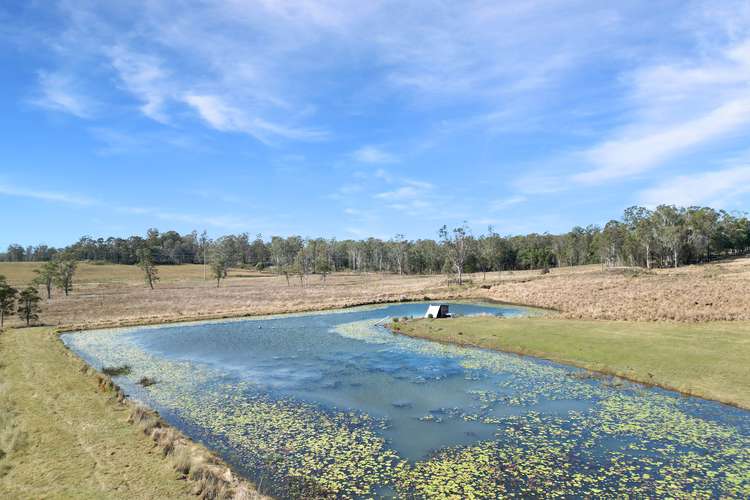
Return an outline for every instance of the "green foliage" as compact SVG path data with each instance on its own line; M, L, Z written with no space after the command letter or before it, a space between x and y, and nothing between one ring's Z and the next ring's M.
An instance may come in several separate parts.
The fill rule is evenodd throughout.
M33 282L35 284L41 285L45 287L47 294L47 299L51 299L52 287L56 280L58 273L58 264L54 261L47 261L42 266L42 267L34 271L37 275Z
M29 286L21 291L18 296L18 316L25 320L27 327L34 321L38 320L41 309L39 304L42 300L35 286Z
M5 317L13 314L15 310L16 299L18 295L18 290L8 285L4 276L0 275L0 329L3 329Z
M229 262L225 256L221 253L217 253L217 254L213 256L210 266L212 273L213 278L217 280L217 289L220 285L220 281L227 277L229 266Z
M635 206L625 210L621 220L611 220L602 228L594 225L574 227L564 234L535 234L500 236L490 227L483 236L472 236L466 223L449 230L447 226L440 227L438 240L408 240L402 233L387 241L376 238L338 241L334 239L272 236L268 241L258 234L253 241L247 234L227 235L211 242L205 234L200 236L195 232L182 235L174 231L149 230L146 237L94 239L85 237L61 251L41 245L27 249L15 244L9 246L4 258L14 261L44 260L69 261L82 260L128 264L140 262L139 249L149 247L155 264L205 263L210 255L220 253L227 268L237 266L273 267L280 275L294 267L295 274L308 275L317 273L324 277L330 272L346 269L357 272L390 272L402 274L414 274L447 272L457 274L460 282L464 273L581 265L599 263L614 266L666 267L709 261L717 257L747 254L750 249L750 221L746 214L734 214L706 207L681 207L662 205L653 210ZM442 269L447 260L450 270Z
M144 273L144 281L153 291L155 282L159 281L158 270L155 264L154 253L154 249L150 247L143 247L138 250L138 265Z
M144 387L152 386L153 385L157 383L156 379L150 377L144 376L139 379L138 384Z
M77 261L69 254L58 255L54 261L55 266L54 277L55 284L64 291L66 297L72 289L73 285L73 280L77 266Z
M126 364L115 366L106 366L101 369L102 373L109 376L122 376L130 374L132 370L131 366Z

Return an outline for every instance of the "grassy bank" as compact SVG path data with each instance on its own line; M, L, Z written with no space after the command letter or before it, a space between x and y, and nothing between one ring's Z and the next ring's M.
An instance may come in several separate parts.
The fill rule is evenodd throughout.
M0 498L179 498L195 496L200 485L205 488L206 478L191 477L200 468L201 475L218 466L206 461L197 466L191 462L182 467L183 472L175 470L175 459L191 461L198 447L188 443L173 430L159 427L153 417L139 416L133 424L133 405L124 403L104 376L96 376L85 364L66 349L51 329L33 328L0 332L0 403ZM169 446L190 446L191 457L167 457L162 442L168 433L171 438Z
M591 321L543 318L502 319L491 317L467 317L444 320L411 320L393 325L403 334L435 340L536 356L601 372L615 375L750 409L750 322L717 322L697 324Z

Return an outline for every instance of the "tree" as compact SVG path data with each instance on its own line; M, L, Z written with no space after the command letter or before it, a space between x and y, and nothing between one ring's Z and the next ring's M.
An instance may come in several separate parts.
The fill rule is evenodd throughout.
M43 264L41 268L34 271L37 275L33 282L33 283L45 286L47 294L47 300L51 299L51 293L53 285L56 280L58 270L57 265L54 261L48 261Z
M483 282L486 278L486 273L494 268L499 259L500 252L501 238L494 230L492 226L488 226L488 234L482 237L477 241L478 251L478 262L483 274Z
M447 251L447 256L454 270L458 276L458 284L462 285L462 278L467 252L467 239L469 230L465 221L461 226L455 228L449 233L445 224L439 231L440 237Z
M391 252L400 276L404 274L404 269L407 252L407 241L403 234L397 234L390 242Z
M4 276L0 275L0 329L3 329L5 316L11 316L15 311L15 305L18 292L16 289L8 285Z
M155 282L159 281L158 270L155 264L153 254L154 252L152 247L143 247L138 250L138 267L140 267L144 273L144 278L147 285L153 290Z
M658 238L668 252L665 256L667 261L671 261L673 267L678 267L680 262L680 257L679 253L684 239L684 217L683 210L671 205L660 205L655 209L654 216L656 220Z
M7 249L7 253L6 253L8 261L13 262L19 262L25 260L25 250L21 245L17 244L10 244Z
M33 286L29 286L20 292L18 300L19 304L18 311L18 316L22 318L26 321L26 325L30 326L31 322L37 320L41 311L39 304L42 300L38 292L37 288Z
M62 289L67 297L73 286L73 280L77 266L77 262L69 255L65 255L55 261L56 270L55 275L55 283Z
M699 257L698 260L702 261L704 256L706 261L710 261L712 244L717 238L717 232L719 224L719 213L712 209L707 207L689 207L685 215L686 223L689 233L688 239L692 245L694 250Z
M652 250L656 238L655 233L654 214L649 210L643 207L633 206L626 209L623 216L623 220L633 234L639 245L643 247L645 254L645 261L647 269L652 268L651 258Z
M227 277L229 265L227 260L225 256L219 252L211 258L211 267L212 275L217 281L217 288L219 288L221 279L223 279Z

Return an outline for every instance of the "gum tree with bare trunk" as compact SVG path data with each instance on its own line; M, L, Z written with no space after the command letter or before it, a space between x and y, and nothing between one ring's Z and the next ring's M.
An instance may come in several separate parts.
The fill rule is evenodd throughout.
M447 256L454 270L458 276L458 284L462 285L462 277L468 249L467 241L469 236L469 231L466 221L462 225L453 229L449 232L445 224L439 231L440 238L446 250Z

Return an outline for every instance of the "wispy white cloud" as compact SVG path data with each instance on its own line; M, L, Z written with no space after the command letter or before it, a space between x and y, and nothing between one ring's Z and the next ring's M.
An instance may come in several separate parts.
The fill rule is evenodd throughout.
M399 185L393 189L375 194L373 198L386 204L387 207L410 215L418 215L435 210L436 194L434 191L435 187L432 183L408 179L398 179L396 181Z
M320 130L296 128L275 124L258 117L248 117L244 111L230 105L221 97L214 95L205 95L187 94L183 96L184 102L196 110L201 118L213 128L220 131L246 133L265 143L270 143L274 137L280 137L290 139L313 141L325 139L328 134Z
M164 63L157 57L153 55L134 52L121 45L117 45L107 50L112 64L126 90L133 94L141 102L140 109L145 116L159 122L166 123L169 119L164 109L165 102L173 91L169 73L164 68Z
M500 6L483 0L441 5L414 4L405 8L402 3L388 0L355 4L342 0L276 2L263 0L252 5L232 0L194 5L189 10L169 1L138 2L127 7L84 0L61 3L60 11L66 14L63 33L48 37L54 51L67 61L76 59L79 65L66 68L73 75L92 78L91 68L106 60L122 89L136 99L141 113L154 120L171 123L182 118L183 106L192 107L209 127L226 132L243 132L267 142L276 137L291 140L319 140L327 127L306 125L318 115L317 108L340 102L341 73L353 69L367 74L373 94L408 95L410 99L448 102L469 100L491 105L494 110L507 109L512 103L520 115L529 103L542 103L536 90L558 86L560 78L606 47L611 47L626 25L612 9L578 1L547 0ZM393 159L364 151L363 161L377 163ZM534 95L520 106L520 94Z
M43 201L61 203L70 205L85 206L98 204L98 200L75 194L35 189L29 189L0 183L0 195L25 198L29 198Z
M639 175L659 167L678 156L750 128L750 37L723 46L703 47L709 54L701 53L690 60L640 67L630 76L631 92L627 99L633 105L632 120L628 125L592 147L579 153L579 161L592 167L573 176L575 182L595 184Z
M70 114L80 118L90 118L93 114L94 105L90 98L84 95L78 87L72 76L60 73L41 71L38 76L38 81L39 87L37 96L31 100L34 105L54 111L62 112Z
M428 182L419 181L407 179L402 179L401 181L403 185L395 189L378 193L375 196L375 198L389 201L402 200L406 200L423 197L427 193L433 190L435 186Z
M737 166L724 169L674 177L642 191L639 195L640 203L652 207L661 204L674 204L680 206L704 205L727 208L733 205L739 196L750 194L750 166Z
M377 146L367 145L358 149L352 153L352 158L357 162L373 164L383 164L394 163L398 161L397 157Z
M527 197L522 195L514 195L509 197L495 200L490 203L490 210L494 211L498 211L503 210L516 205L523 203L527 201Z
M112 210L116 212L147 217L160 220L190 224L194 227L209 226L232 230L239 230L246 229L254 224L257 228L258 220L230 214L215 215L195 214L187 213L160 208L123 205L118 205L110 203L105 203L95 198L77 194L54 191L25 188L0 182L0 196L17 197L81 207L94 207L98 210Z

